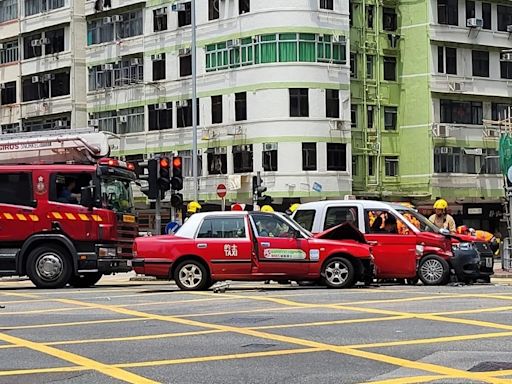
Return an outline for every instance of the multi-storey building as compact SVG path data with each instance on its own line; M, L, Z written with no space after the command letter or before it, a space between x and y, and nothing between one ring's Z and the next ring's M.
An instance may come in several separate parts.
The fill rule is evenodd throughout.
M340 0L294 1L293 7L288 0L197 0L197 84L199 127L198 135L200 188L200 200L217 201L216 186L221 183L229 186L228 200L249 203L252 197L252 176L259 170L269 193L277 203L344 195L351 192L349 70L347 41L349 28L348 3ZM134 160L147 154L176 153L184 157L184 175L191 175L192 122L191 77L191 2L183 1L172 6L166 1L139 2L135 1L86 1L88 82L87 91L89 123L122 136L118 154ZM192 197L192 180L185 180L185 200Z
M371 1L351 2L351 97L354 176L354 190L357 195L375 197L391 200L407 199L426 205L441 196L449 201L454 212L467 224L490 229L496 228L501 212L500 199L503 194L503 182L498 165L497 148L499 133L484 124L484 120L503 118L504 112L510 104L512 69L511 55L503 54L504 50L512 48L512 6L507 2L491 2L451 0L438 0L404 3L387 0L377 2Z
M85 126L87 122L86 100L83 88L85 81L85 35L84 4L78 1L64 0L0 0L0 122L2 133L14 133L20 131L38 131L75 126Z

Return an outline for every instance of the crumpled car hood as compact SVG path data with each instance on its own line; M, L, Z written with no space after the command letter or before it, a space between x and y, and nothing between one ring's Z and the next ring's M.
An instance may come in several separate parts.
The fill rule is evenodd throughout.
M319 239L338 240L353 240L365 244L367 243L363 233L362 233L353 225L349 223L344 223L328 229L320 233L314 235L314 237Z

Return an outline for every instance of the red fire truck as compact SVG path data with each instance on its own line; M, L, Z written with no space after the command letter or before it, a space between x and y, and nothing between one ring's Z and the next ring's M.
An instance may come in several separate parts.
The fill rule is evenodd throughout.
M106 157L111 153L106 134L76 129L71 131L51 131L35 134L2 135L0 139L0 276L27 275L36 286L42 288L58 288L69 284L76 287L85 287L95 284L103 274L131 271L132 244L138 233L137 222L134 210L131 182L135 180L135 174L126 163Z

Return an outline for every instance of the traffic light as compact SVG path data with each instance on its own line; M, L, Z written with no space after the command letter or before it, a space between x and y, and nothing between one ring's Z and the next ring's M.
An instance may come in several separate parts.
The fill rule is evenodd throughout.
M254 176L253 177L253 181L252 185L253 189L253 194L255 198L255 199L258 203L258 205L267 205L271 204L273 200L270 196L263 194L267 191L267 187L262 186L263 181L258 172L258 175Z
M170 170L170 162L169 158L164 156L165 157L159 157L158 178L158 186L163 195L167 191L171 189Z
M157 159L148 159L147 161L139 163L141 169L141 173L139 175L139 179L147 181L147 185L141 186L141 190L148 198L152 200L156 200L158 196L159 191L158 184L158 171L159 165ZM147 169L147 172L144 170Z
M180 208L183 204L183 195L180 193L173 193L171 196L170 202L172 207L175 208Z
M172 190L177 191L179 191L183 189L183 182L182 161L182 157L178 156L175 156L172 161L172 177L171 182Z

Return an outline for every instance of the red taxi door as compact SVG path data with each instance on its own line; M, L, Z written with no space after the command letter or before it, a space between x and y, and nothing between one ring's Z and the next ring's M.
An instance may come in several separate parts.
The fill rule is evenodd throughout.
M216 276L241 275L250 275L252 264L252 252L253 246L250 239L246 221L244 215L236 216L212 216L206 217L200 225L195 241L195 250L196 254L204 258L211 266L212 274Z
M257 245L258 267L255 273L271 277L306 276L309 271L309 249L308 240L303 238L296 238L294 229L283 220L276 215L260 213L251 214L251 216L255 230Z
M417 239L415 234L407 227L405 223L388 211L382 210L377 211L365 210L366 230L365 238L372 246L372 252L374 256L377 269L377 278L411 278L416 276L416 247ZM386 220L389 222L386 226Z

